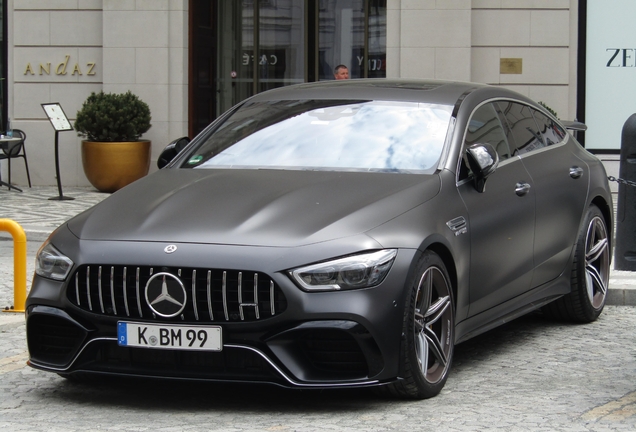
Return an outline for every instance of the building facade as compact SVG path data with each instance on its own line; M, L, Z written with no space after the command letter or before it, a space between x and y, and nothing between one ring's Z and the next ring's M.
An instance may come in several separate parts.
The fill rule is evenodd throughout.
M157 0L1 0L3 12L2 130L10 119L11 127L27 132L27 152L32 182L37 185L56 185L54 158L54 131L40 104L58 101L72 122L78 109L91 92L123 92L130 90L151 106L152 127L143 137L152 141L151 171L162 148L175 138L193 135L235 103L266 89L302 82L333 79L333 67L346 63L352 78L431 78L480 82L509 87L548 105L563 119L574 119L581 110L580 61L580 7L584 0ZM81 139L72 131L58 135L62 183L71 186L89 184L83 173L80 148ZM26 184L26 173L17 162L11 176L15 183Z

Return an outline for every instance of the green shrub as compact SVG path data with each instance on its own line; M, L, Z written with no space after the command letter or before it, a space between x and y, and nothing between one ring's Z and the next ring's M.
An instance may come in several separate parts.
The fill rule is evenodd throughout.
M152 127L150 123L151 117L149 106L129 91L125 94L107 93L102 92L98 93L91 93L78 112L74 126L79 136L91 141L108 142L136 141Z
M557 113L546 104L544 102L540 101L537 103L542 106L556 118L558 118L558 117Z

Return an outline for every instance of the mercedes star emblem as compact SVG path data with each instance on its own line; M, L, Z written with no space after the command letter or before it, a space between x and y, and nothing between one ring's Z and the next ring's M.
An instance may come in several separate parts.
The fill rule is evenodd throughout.
M159 316L169 318L177 316L184 310L187 299L186 289L180 279L169 273L161 272L152 276L148 281L145 288L145 298L147 303L153 312Z

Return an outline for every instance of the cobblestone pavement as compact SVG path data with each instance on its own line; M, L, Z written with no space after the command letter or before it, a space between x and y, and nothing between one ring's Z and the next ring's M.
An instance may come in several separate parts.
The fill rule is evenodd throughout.
M636 307L608 306L597 322L585 325L560 324L535 315L525 317L457 346L454 365L445 389L437 398L421 401L406 401L383 398L368 390L314 391L291 391L268 386L230 385L113 379L87 384L74 384L54 374L38 371L25 366L24 319L19 316L0 315L0 429L12 431L284 431L478 431L489 430L524 431L635 431L636 425Z
M30 286L34 269L34 256L41 245L52 231L67 220L107 198L110 194L101 193L92 188L84 187L68 187L63 189L62 196L75 198L67 201L50 200L51 197L59 197L58 187L39 187L25 188L23 193L8 191L4 188L0 188L0 218L15 220L25 231L27 239L27 290ZM13 281L14 257L12 236L6 232L0 232L0 309L14 305Z
M71 217L80 213L109 196L111 194L101 193L92 188L84 187L67 187L62 190L62 196L74 198L73 200L63 201L48 199L54 197L59 197L59 190L55 187L39 187L25 188L23 193L8 191L3 187L0 191L0 218L6 218L14 220L21 225L27 234L27 238L42 241L56 228Z
M382 398L367 390L326 391L291 391L268 386L230 385L113 379L82 385L70 383L54 374L27 368L24 316L16 313L0 313L0 429L12 431L91 431L95 430L156 431L426 431L464 431L487 430L525 431L636 431L636 307L608 306L598 321L587 325L563 324L547 320L537 314L525 317L457 346L454 365L446 387L438 397L424 401L403 401ZM47 200L58 193L56 188L34 188L23 194L11 193L10 200L0 191L0 217L17 220L27 230L27 287L31 281L34 255L50 231L70 217L108 196L83 188L66 188L63 195L77 197L77 201L59 202ZM13 304L12 275L13 268L12 239L7 233L0 233L0 307ZM628 297L635 293L633 272L613 272L610 283L612 293Z

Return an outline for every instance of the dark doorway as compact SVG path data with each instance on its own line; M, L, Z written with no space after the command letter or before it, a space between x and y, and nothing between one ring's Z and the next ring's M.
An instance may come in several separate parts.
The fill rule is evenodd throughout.
M382 78L386 76L386 0L190 0L189 132L191 138L232 106L259 92L283 86L313 81L334 79L333 68L339 64L347 64L351 78Z
M217 42L217 17L216 13L217 9L216 1L204 0L190 0L189 26L190 30L189 43L190 50L189 55L189 117L188 134L192 138L207 126L218 114L216 110L216 78Z

